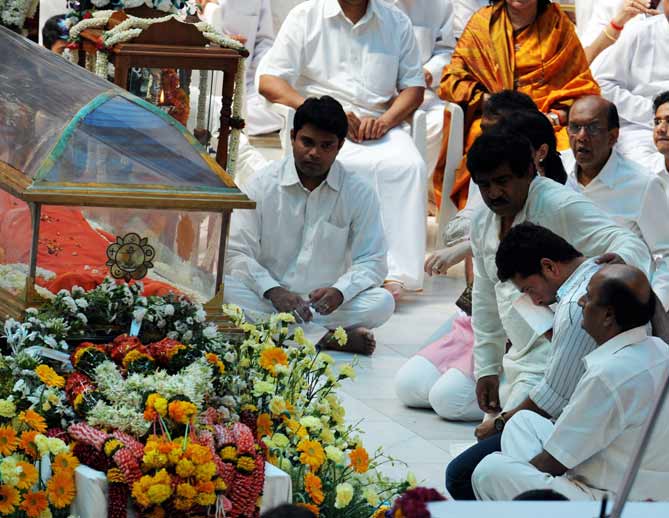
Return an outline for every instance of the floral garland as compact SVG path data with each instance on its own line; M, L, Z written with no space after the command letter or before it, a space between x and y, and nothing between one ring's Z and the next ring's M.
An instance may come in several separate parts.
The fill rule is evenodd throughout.
M26 20L27 19L34 17L37 7L39 4L39 0L4 0L0 6L0 20L1 24L13 29L22 30Z

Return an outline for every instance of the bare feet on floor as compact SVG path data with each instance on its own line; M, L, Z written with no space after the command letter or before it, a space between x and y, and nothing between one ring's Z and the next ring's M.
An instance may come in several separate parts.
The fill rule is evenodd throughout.
M324 336L318 344L322 349L326 349L346 352L364 355L370 355L374 352L376 345L375 338L371 330L363 327L354 327L346 330L348 338L347 342L342 348L334 339L331 332Z

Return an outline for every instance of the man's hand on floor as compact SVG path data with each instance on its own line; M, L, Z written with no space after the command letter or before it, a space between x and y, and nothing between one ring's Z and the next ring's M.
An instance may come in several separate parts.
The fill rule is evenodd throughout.
M299 295L288 290L282 287L274 287L264 293L264 297L268 299L279 312L293 313L299 323L310 321L313 317L312 313L309 307L309 302L305 300Z

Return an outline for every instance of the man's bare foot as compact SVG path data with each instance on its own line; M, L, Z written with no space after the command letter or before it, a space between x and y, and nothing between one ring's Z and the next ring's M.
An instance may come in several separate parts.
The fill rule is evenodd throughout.
M329 332L320 340L319 345L322 349L326 349L353 353L355 354L370 355L374 352L376 345L375 338L371 330L363 327L354 327L346 330L348 339L346 344L342 347L333 338L333 332Z
M402 296L404 290L402 284L397 281L387 281L383 284L383 288L387 290L393 297L395 302L397 304Z

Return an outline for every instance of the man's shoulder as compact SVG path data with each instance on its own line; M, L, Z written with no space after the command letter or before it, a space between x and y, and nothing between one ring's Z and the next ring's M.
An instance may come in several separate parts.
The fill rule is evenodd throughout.
M287 166L287 158L272 161L252 174L244 183L240 188L244 193L256 202L270 191L275 188L280 184L283 169Z
M384 20L397 25L406 25L413 26L410 17L397 6L381 0L372 0L375 4L375 8L382 16Z
M287 14L284 22L300 21L310 16L316 15L322 11L322 6L323 0L309 0L307 1L303 1L294 6Z
M568 187L553 180L544 177L538 176L531 183L527 201L530 211L535 208L550 208L551 210L555 207L564 208L570 203L578 201L588 201L586 197Z

